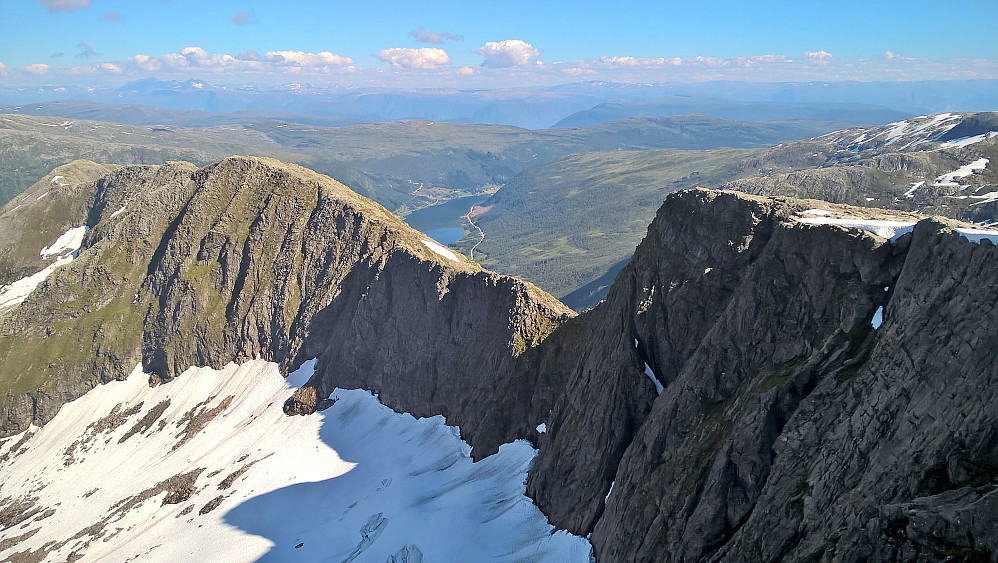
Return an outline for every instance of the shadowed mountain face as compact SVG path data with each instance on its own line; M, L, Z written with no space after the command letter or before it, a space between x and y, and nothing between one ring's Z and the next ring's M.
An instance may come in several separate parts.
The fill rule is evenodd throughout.
M283 404L268 402L291 416L338 412L329 397L339 386L375 390L385 405L419 415L445 414L481 460L516 438L530 438L540 450L529 472L527 492L555 526L590 538L598 560L724 561L984 557L998 553L998 534L992 525L998 481L996 317L996 234L976 233L952 222L815 201L702 190L677 191L662 204L632 258L618 273L605 302L579 317L542 291L519 280L492 274L413 231L386 210L327 177L267 159L233 157L202 169L185 163L99 170L79 162L27 191L0 212L0 225L59 224L27 254L0 247L6 293L38 267L49 276L0 309L0 383L5 391L1 421L6 436L51 419L59 406L110 380L123 379L139 364L155 384L189 385L179 374L194 364L220 368L229 361L272 360L288 371L316 357L315 372ZM181 420L207 420L239 400L208 396ZM259 532L244 510L231 513L234 522ZM360 528L364 540L381 528L376 517ZM295 486L269 500L296 496Z
M998 536L990 523L995 504L998 446L995 437L995 321L996 248L991 241L971 242L942 223L926 220L895 241L832 225L803 225L795 217L816 203L694 190L669 196L631 260L618 276L605 302L556 331L534 354L552 353L563 360L544 369L565 371L566 388L551 412L527 488L554 524L591 537L598 560L658 560L887 559L967 553L987 558L998 551Z
M453 393L494 393L490 386L514 356L543 339L570 310L529 284L481 271L477 265L433 243L383 208L333 180L298 167L266 159L234 157L202 169L186 163L121 168L92 183L80 173L76 184L41 182L6 207L0 218L1 225L68 225L86 232L71 263L55 270L19 304L0 309L0 376L5 392L0 423L6 435L49 420L62 404L100 383L123 378L140 362L146 372L167 380L193 366L214 366L261 357L280 363L285 369L319 356L319 374L348 365L366 376L365 384L382 388L387 404L395 402L391 384L378 385L378 374L411 374L427 383L418 403L405 405L414 413L443 409L462 424L477 407L459 408ZM5 285L54 264L57 258L38 251L54 243L38 237L3 242ZM503 444L509 428L482 423L483 431ZM357 376L350 369L336 376L346 383ZM74 169L88 170L94 166L79 162Z

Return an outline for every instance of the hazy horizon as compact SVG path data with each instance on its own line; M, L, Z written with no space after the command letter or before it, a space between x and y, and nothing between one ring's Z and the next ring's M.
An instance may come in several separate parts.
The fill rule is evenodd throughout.
M268 88L293 82L345 87L486 89L548 86L590 80L626 83L695 83L722 80L764 82L908 81L998 78L998 44L990 38L998 12L995 2L968 0L946 3L883 1L875 9L855 0L806 7L788 0L749 3L725 2L694 6L675 2L605 4L552 1L539 6L522 2L475 5L436 1L413 6L395 2L368 2L345 6L313 1L274 3L240 0L205 3L170 0L11 0L0 5L0 83L6 89L37 87L113 87L139 80L204 80L210 83ZM956 21L960 32L937 38Z

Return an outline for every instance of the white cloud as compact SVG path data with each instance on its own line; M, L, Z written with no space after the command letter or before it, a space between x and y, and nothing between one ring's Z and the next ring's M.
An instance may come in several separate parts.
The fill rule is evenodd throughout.
M897 53L887 50L882 57L888 60L899 61L912 61L916 59L910 57Z
M43 63L37 63L23 67L23 71L24 70L30 73L39 75L44 74L49 70L49 66Z
M120 21L124 18L119 12L113 11L106 11L97 19L104 21Z
M142 54L137 54L129 60L142 70L147 71L155 71L163 67L158 59Z
M464 66L457 69L457 73L461 75L471 75L475 74L475 69L471 67L467 66Z
M791 62L790 58L784 55L770 54L763 55L759 55L747 57L746 60L751 63L776 63Z
M711 67L721 67L729 65L730 61L726 59L711 57L698 56L693 60L697 63L702 66Z
M450 63L450 58L446 52L439 48L420 48L416 49L406 48L388 48L373 55L380 60L389 63L396 68L419 69L432 69Z
M50 12L63 11L73 12L78 8L86 8L90 6L92 0L37 0L39 4L45 6Z
M219 69L232 68L237 66L239 62L235 57L227 54L215 54L206 52L203 48L197 47L186 47L180 50L180 54L187 62L189 66L208 69Z
M327 51L316 53L309 53L301 51L287 51L269 51L265 53L265 60L282 66L305 68L303 67L316 68L347 65L354 63L351 58L337 55Z
M498 42L487 42L475 52L485 57L481 66L496 68L504 68L526 64L532 59L541 57L539 51L531 45L521 40L515 39L511 39Z
M438 33L425 30L425 27L421 26L418 30L412 31L408 34L412 37L416 39L416 41L426 43L441 44L444 40L463 41L464 39L463 35L457 35L446 32Z
M820 51L809 51L804 53L803 58L806 60L814 62L828 62L835 58L831 53L822 50Z
M192 46L183 48L179 53L170 53L155 57L143 54L138 54L122 62L130 66L146 72L152 72L162 70L197 69L201 70L214 71L257 69L263 67L259 61L245 58L246 54L235 56L224 54L209 53L201 47Z
M111 73L116 74L121 74L122 70L115 64L106 62L104 63L97 64L97 68L102 71Z
M660 57L658 58L639 58L627 56L605 56L599 58L596 62L599 66L612 67L641 68L659 68L668 65L675 66L679 66L683 63L679 57L669 58Z
M6 66L3 62L0 62L0 77L5 76L7 75Z
M243 61L260 61L261 59L259 53L251 49L247 49L245 52L235 55L235 59L236 58Z
M244 11L240 11L235 14L232 18L232 22L238 25L244 25L250 22L250 14Z

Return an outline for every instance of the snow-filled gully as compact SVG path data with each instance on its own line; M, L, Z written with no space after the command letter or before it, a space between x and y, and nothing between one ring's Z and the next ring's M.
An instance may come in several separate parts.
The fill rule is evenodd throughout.
M0 441L0 510L14 515L12 524L0 531L0 561L27 555L62 561L76 553L87 560L220 561L279 560L384 561L393 556L410 561L513 560L588 561L592 550L586 539L555 531L524 493L526 476L536 452L526 440L504 445L497 454L472 464L469 445L440 416L421 419L389 410L368 392L336 390L337 402L326 411L308 416L284 416L282 402L312 374L312 362L284 380L275 364L257 360L221 369L192 368L168 384L149 388L147 375L137 367L127 380L99 386L66 406L46 425Z

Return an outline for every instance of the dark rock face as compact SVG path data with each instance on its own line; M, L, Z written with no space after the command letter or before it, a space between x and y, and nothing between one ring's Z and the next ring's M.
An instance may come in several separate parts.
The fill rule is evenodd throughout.
M421 241L425 238L383 208L330 179L307 170L268 159L234 157L200 170L184 162L155 167L127 167L92 183L90 203L66 221L91 226L78 259L53 274L24 304L0 315L0 377L7 393L0 409L0 433L10 434L49 420L61 405L100 383L125 377L138 362L158 381L167 381L193 365L221 366L258 357L279 362L285 370L319 356L319 369L305 400L288 406L289 413L307 413L320 406L335 385L381 389L387 404L414 412L452 415L494 448L515 437L512 419L500 405L510 402L500 385L515 356L541 342L571 311L543 292L520 281L485 272L467 259L452 260L439 256ZM504 425L471 414L496 409ZM521 423L515 432L527 435Z
M871 235L829 226L805 226L791 221L790 213L804 209L803 202L754 198L728 193L693 191L674 195L665 203L630 265L620 273L606 302L557 331L535 353L560 342L573 325L587 326L571 353L565 394L556 401L527 489L554 524L591 536L597 558L604 561L828 559L832 560L938 558L961 553L993 558L998 552L998 528L994 524L998 458L996 387L996 247L970 243L939 223L924 221L895 244ZM870 321L879 306L885 306L884 324L875 331ZM657 399L644 363L666 388Z
M317 357L316 375L283 406L288 415L304 415L327 407L335 386L370 388L386 405L421 416L442 414L460 427L478 459L514 438L531 437L539 449L526 490L555 525L590 537L600 561L917 560L993 560L998 554L998 302L998 250L990 242L970 243L944 223L926 219L894 243L858 230L800 224L793 217L815 202L695 190L671 194L602 305L575 319L564 306L528 284L437 255L397 218L328 178L265 159L231 158L201 170L184 163L119 169L93 183L89 201L63 222L91 226L78 259L56 272L20 306L0 313L0 382L7 393L0 407L0 431L6 435L52 418L59 406L102 382L123 377L137 364L163 382L192 365L219 365L260 356L290 369ZM884 323L875 329L870 320L882 306Z

